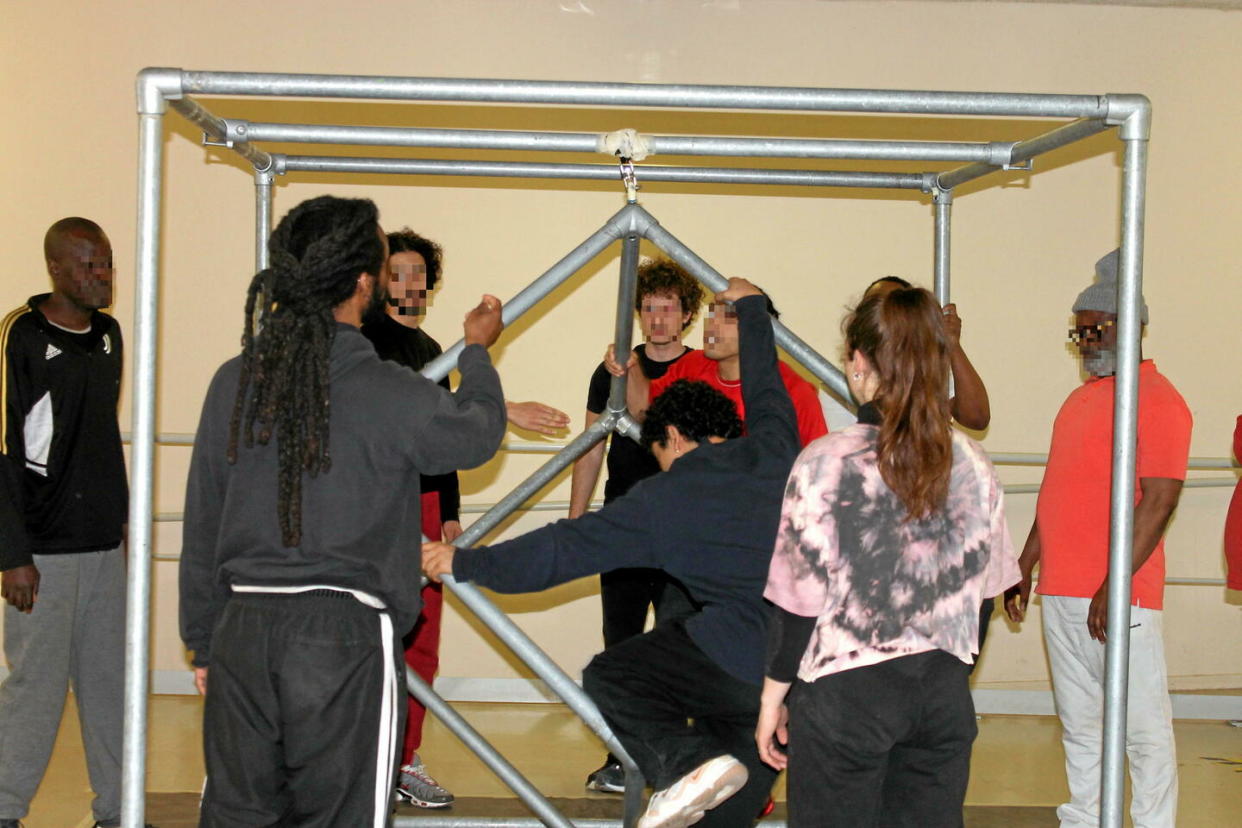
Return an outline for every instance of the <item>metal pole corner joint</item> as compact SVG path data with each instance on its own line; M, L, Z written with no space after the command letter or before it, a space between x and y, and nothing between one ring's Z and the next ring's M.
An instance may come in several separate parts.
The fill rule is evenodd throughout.
M1150 136L1152 105L1150 99L1141 94L1108 94L1105 100L1107 111L1105 122L1110 125L1120 126L1119 132L1121 140L1148 140Z
M139 114L156 115L165 113L168 100L180 99L183 95L182 80L182 73L180 69L161 67L148 67L139 71L136 77L136 91Z

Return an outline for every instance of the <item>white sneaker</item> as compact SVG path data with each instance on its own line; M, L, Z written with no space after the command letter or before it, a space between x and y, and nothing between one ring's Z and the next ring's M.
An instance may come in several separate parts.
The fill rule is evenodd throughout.
M701 820L707 810L717 807L745 785L749 774L744 765L731 755L722 755L708 761L667 788L652 794L645 813L638 823L636 828L684 828Z

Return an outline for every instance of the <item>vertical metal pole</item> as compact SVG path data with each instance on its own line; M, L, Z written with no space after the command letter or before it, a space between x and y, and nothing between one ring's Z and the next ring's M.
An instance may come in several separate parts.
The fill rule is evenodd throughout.
M936 188L933 192L935 215L934 266L934 291L938 301L943 305L950 301L950 254L951 214L953 195L952 190Z
M154 94L143 95L143 78L139 79L139 161L134 340L134 372L132 398L131 485L129 518L122 795L122 827L142 828L145 814L145 760L148 678L150 587L155 429L158 274L164 99Z
M934 263L934 290L937 300L942 306L950 302L950 260L951 238L951 218L953 191L937 187L933 192L935 216ZM954 395L954 382L950 375L948 389L948 395L951 400Z
M272 224L272 192L274 172L255 170L255 256L256 272L268 268L269 260L268 241Z
M1109 576L1102 770L1101 828L1121 828L1123 821L1130 619L1140 336L1140 302L1141 298L1148 112L1143 109L1122 125L1121 136L1124 146L1120 270L1118 305L1118 362L1115 386L1109 565Z
M614 351L617 362L623 365L628 358L632 337L634 309L637 279L637 268L639 257L640 237L634 233L629 233L623 239L615 326ZM612 377L608 405L610 411L624 412L626 408L626 377Z

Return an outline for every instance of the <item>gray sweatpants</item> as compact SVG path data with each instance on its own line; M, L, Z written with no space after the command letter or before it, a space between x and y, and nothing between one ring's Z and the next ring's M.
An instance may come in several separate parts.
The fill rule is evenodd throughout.
M95 820L105 824L119 821L123 715L126 570L122 548L97 552L32 556L41 576L38 596L31 614L22 614L9 605L5 605L4 646L11 673L0 687L0 819L24 818L48 763L62 715L70 680L76 697L91 786L96 795L92 807Z

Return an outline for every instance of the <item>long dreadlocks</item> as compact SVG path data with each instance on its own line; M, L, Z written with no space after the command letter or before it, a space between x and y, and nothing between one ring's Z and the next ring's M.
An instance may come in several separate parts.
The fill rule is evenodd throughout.
M302 472L315 476L330 469L329 432L330 409L329 356L335 333L334 308L353 295L360 273L380 274L385 253L378 229L378 212L372 201L324 196L300 203L281 220L269 239L270 267L255 274L246 298L241 372L231 420L227 459L235 464L239 434L244 434L244 446L267 445L275 432L278 450L278 515L284 546L300 545Z

